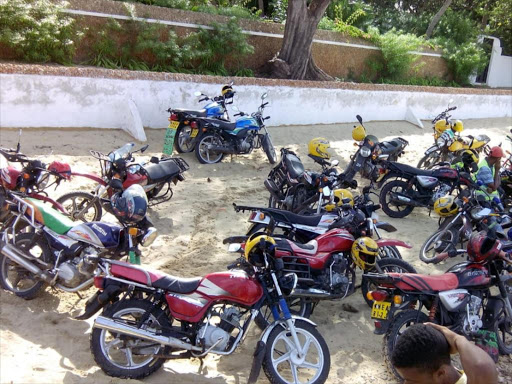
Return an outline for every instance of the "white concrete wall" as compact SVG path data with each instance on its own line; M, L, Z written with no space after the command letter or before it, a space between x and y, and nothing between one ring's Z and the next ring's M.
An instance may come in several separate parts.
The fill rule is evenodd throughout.
M0 127L72 127L121 128L127 130L140 140L145 140L145 135L137 121L140 117L143 127L162 128L167 126L168 114L166 110L170 107L197 108L201 107L193 93L198 90L210 95L218 94L222 84L202 84L198 83L139 80L123 80L95 78L9 74L0 74ZM512 95L480 95L392 91L366 91L337 89L303 88L280 86L267 87L235 84L236 93L235 103L242 111L251 112L256 110L261 93L267 92L271 106L266 110L271 119L267 121L270 126L324 124L356 121L356 114L362 115L365 120L404 120L409 109L418 119L430 119L446 108L451 98L458 108L454 116L461 119L512 116Z
M506 56L502 55L502 50L499 39L494 38L488 73L487 83L489 86L494 88L499 87L512 87L512 56Z

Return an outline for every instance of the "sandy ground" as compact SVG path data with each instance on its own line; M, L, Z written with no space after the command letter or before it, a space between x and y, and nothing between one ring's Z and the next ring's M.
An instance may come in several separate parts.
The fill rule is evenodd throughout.
M149 215L161 234L156 242L144 252L143 263L175 275L189 277L223 270L234 257L226 252L222 239L231 235L243 234L247 226L247 215L234 213L232 203L265 204L269 196L262 183L271 168L261 149L248 156L228 157L218 165L200 165L193 154L183 155L192 168L186 173L187 180L174 187L174 199L151 210ZM5 291L0 292L0 383L117 383L123 381L106 376L96 365L89 349L89 335L92 321L75 321L72 317L83 310L85 300L93 291L83 293L84 300L73 294L48 291L33 301L25 301ZM328 383L378 384L395 382L384 367L381 349L382 337L374 335L370 312L360 293L356 293L344 300L357 309L357 313L343 311L339 301L321 303L312 316L329 345L332 364ZM84 172L99 172L98 162L89 155L89 149L107 152L132 140L125 132L108 130L27 130L22 134L22 151L28 155L65 161L71 164L72 168ZM253 352L259 332L253 329L253 334L234 355L225 357L209 356L203 360L170 361L159 371L146 379L146 383L171 383L178 380L184 383L243 383L247 381ZM355 151L350 135L352 124L271 128L270 132L277 148L286 145L299 153L308 168L317 168L307 157L307 141L319 135L330 139L334 157L339 159L342 168L347 164L349 155ZM381 218L389 221L400 230L392 236L410 242L415 246L410 250L402 250L403 258L424 273L441 273L461 258L433 267L421 263L417 256L422 243L436 228L437 220L422 209L416 209L408 218L401 220L391 219L381 212ZM366 130L382 139L399 135L411 142L403 161L415 165L425 150L433 141L428 121L424 130L404 122L368 122ZM491 144L505 143L505 148L511 149L505 137L512 125L512 119L465 120L466 134L486 133L493 139ZM156 154L162 149L164 130L148 130L149 155ZM512 357L500 357L500 383L512 383ZM76 178L52 193L55 198L70 190L92 188L84 179ZM17 130L1 129L0 146L14 146L17 139ZM259 382L267 382L262 371Z

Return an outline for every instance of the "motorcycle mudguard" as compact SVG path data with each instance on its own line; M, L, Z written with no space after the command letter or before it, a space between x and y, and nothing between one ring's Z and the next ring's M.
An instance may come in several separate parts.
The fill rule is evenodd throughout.
M113 281L108 281L103 291L98 290L86 303L85 312L81 315L74 318L77 320L85 320L90 318L100 310L111 301L116 296L121 292L121 287L119 282Z
M223 239L223 244L243 243L246 242L249 236L233 236Z
M380 247L387 246L396 246L403 247L409 249L413 248L412 247L412 245L406 242L400 241L401 240L387 239L379 239L375 241L378 243L376 244Z
M78 176L87 178L92 180L98 183L103 186L106 186L107 184L101 177L91 174L82 174L84 173L71 172L71 176Z
M269 336L273 329L277 327L278 326L286 327L286 320L284 319L280 319L276 321L275 321L267 326L265 330L263 332L261 338L260 336L260 341L267 342ZM317 327L317 324L312 321L311 320L306 318L293 315L292 314L292 319L295 323L295 320L301 320L306 322L316 327Z
M437 145L434 145L430 147L425 151L424 155L426 156L440 149L439 148Z
M396 232L397 230L398 229L389 223L385 222L377 222L375 225L376 228L382 229L387 232Z
M266 343L260 339L257 344L253 357L253 361L247 384L251 384L256 383L260 372L263 360L265 356L266 350Z

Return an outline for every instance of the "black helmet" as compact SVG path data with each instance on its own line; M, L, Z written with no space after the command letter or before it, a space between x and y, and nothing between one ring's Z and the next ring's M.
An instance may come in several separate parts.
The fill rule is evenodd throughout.
M146 194L142 186L135 183L123 191L115 194L111 199L113 210L116 216L121 222L128 223L135 223L143 219L146 215L148 203Z
M234 97L234 93L233 89L231 85L226 85L222 87L222 92L221 90L222 97L223 95L225 99L232 98Z

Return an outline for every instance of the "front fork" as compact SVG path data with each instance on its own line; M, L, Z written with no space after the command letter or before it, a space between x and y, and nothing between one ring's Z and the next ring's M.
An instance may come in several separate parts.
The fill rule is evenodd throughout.
M141 265L140 257L136 245L135 245L133 240L133 236L129 234L128 236L129 246L129 260L131 264Z

